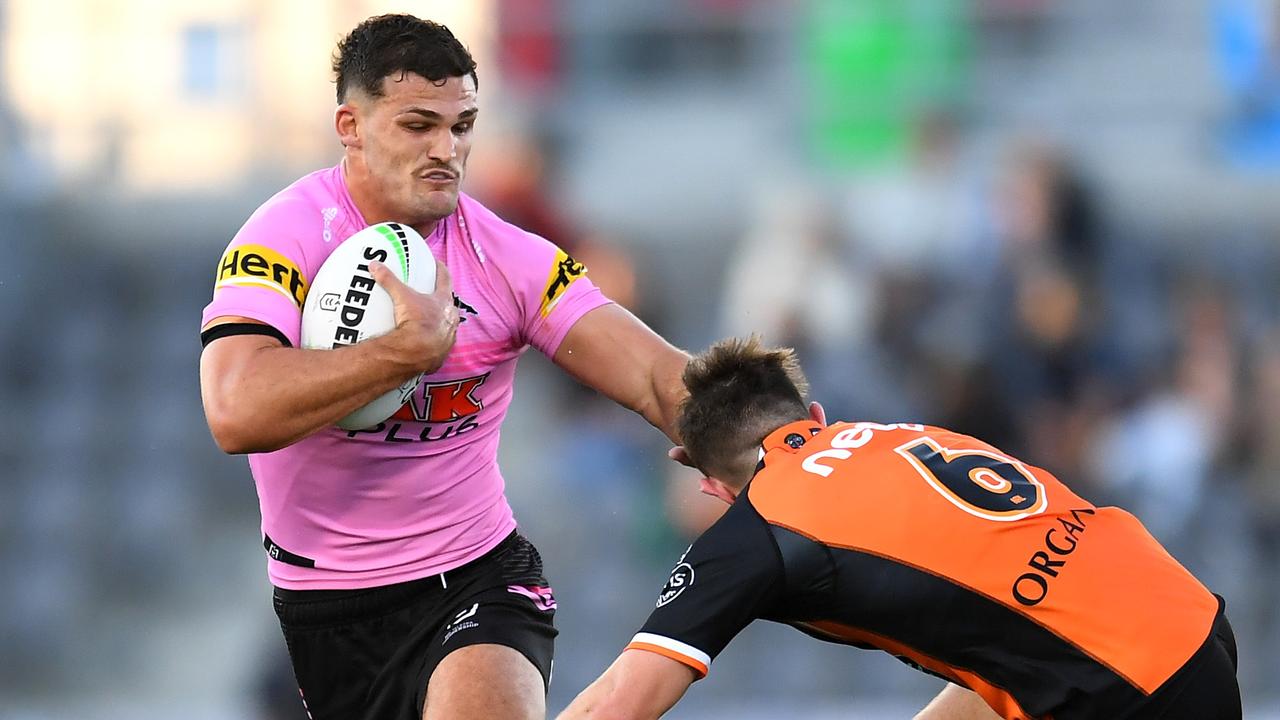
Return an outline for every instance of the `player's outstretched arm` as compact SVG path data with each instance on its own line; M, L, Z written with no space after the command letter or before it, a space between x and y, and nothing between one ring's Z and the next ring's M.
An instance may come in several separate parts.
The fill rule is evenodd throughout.
M326 427L421 372L432 372L440 366L454 342L458 320L449 275L443 263L437 263L436 290L430 294L415 293L381 265L370 265L375 279L391 296L395 306L396 329L383 336L354 345L330 350L309 350L287 347L273 337L255 334L227 336L213 341L202 352L200 372L202 400L209 427L218 446L226 453L266 452L279 449ZM232 322L257 322L248 318L220 317L208 326Z
M1000 720L1000 716L977 694L965 688L949 683L920 713L915 716L914 720Z
M655 720L672 707L680 699L697 676L692 668L668 657L643 650L625 650L616 661L591 685L578 695L568 708L559 715L557 720Z
M620 305L608 304L590 311L581 317L568 332L554 355L553 361L579 381L639 414L677 443L674 426L679 405L687 393L680 378L690 356L669 343Z

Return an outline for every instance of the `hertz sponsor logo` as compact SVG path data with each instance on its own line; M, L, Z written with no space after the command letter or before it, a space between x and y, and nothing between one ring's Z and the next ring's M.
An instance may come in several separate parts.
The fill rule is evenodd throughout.
M230 248L224 253L218 265L215 288L253 286L262 287L284 295L301 309L308 290L308 282L296 264L278 251L261 245L247 244Z
M541 316L546 317L554 308L572 283L587 272L585 265L576 261L562 250L558 250L545 287L539 309Z

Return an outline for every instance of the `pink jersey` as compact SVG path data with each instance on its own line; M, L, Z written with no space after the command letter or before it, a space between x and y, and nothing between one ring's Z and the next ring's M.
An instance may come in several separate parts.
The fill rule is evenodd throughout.
M432 253L449 268L461 320L455 345L440 370L426 377L410 402L385 423L356 433L330 427L279 451L248 456L260 503L271 582L286 589L352 589L412 580L456 568L494 548L516 526L496 460L500 426L511 401L517 359L530 344L551 357L569 329L585 313L609 302L583 274L586 270L549 242L507 223L464 194L455 213L441 222L427 240ZM249 218L219 261L213 299L203 312L202 326L221 316L245 316L274 326L295 346L299 346L301 309L309 283L335 246L367 225L349 195L340 166L309 174L270 199Z

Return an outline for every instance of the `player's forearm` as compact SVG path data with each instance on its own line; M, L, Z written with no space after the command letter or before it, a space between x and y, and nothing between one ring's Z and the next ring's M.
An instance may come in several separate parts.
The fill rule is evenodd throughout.
M649 394L637 410L648 421L675 443L681 444L674 428L680 405L688 394L682 380L682 375L689 359L688 354L668 345L670 352L664 353L652 367L649 384Z
M655 720L676 704L694 680L694 672L688 667L664 656L640 650L626 650L597 680L580 694L562 714L558 716L558 720Z
M617 385L595 386L616 402L640 415L648 422L667 436L673 443L680 444L675 427L680 405L688 394L682 382L682 373L690 358L686 353L662 341L658 349L647 357L629 359L637 371L636 375L622 375Z
M609 695L609 688L612 684L612 678L606 673L581 692L567 708L557 716L557 720L600 720L604 717L601 713L603 700Z
M552 359L576 379L643 417L678 444L674 429L679 406L687 393L680 378L690 357L660 337L625 309L612 304L599 307L583 315L568 332Z
M622 691L618 686L618 679L615 673L607 672L585 690L558 716L556 720L656 720L667 708L646 707L626 702L618 697Z
M218 347L219 343L253 343L252 336L222 338L212 343L202 356L201 383L205 411L213 437L221 449L232 454L264 452L280 449L326 427L416 375L422 368L405 361L391 335L355 345L331 350L305 350L264 343L254 347Z
M991 709L981 697L971 690L949 683L922 711L915 716L914 720L999 720L1000 716Z

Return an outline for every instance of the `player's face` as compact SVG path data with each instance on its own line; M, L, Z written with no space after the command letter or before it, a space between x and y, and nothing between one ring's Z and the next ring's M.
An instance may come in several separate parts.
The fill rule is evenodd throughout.
M361 119L360 152L371 186L369 190L387 218L411 224L434 221L452 214L457 206L460 185L471 147L473 126L477 112L476 87L470 76L449 78L437 83L412 73L396 73L383 80L384 96L366 99L357 111Z

